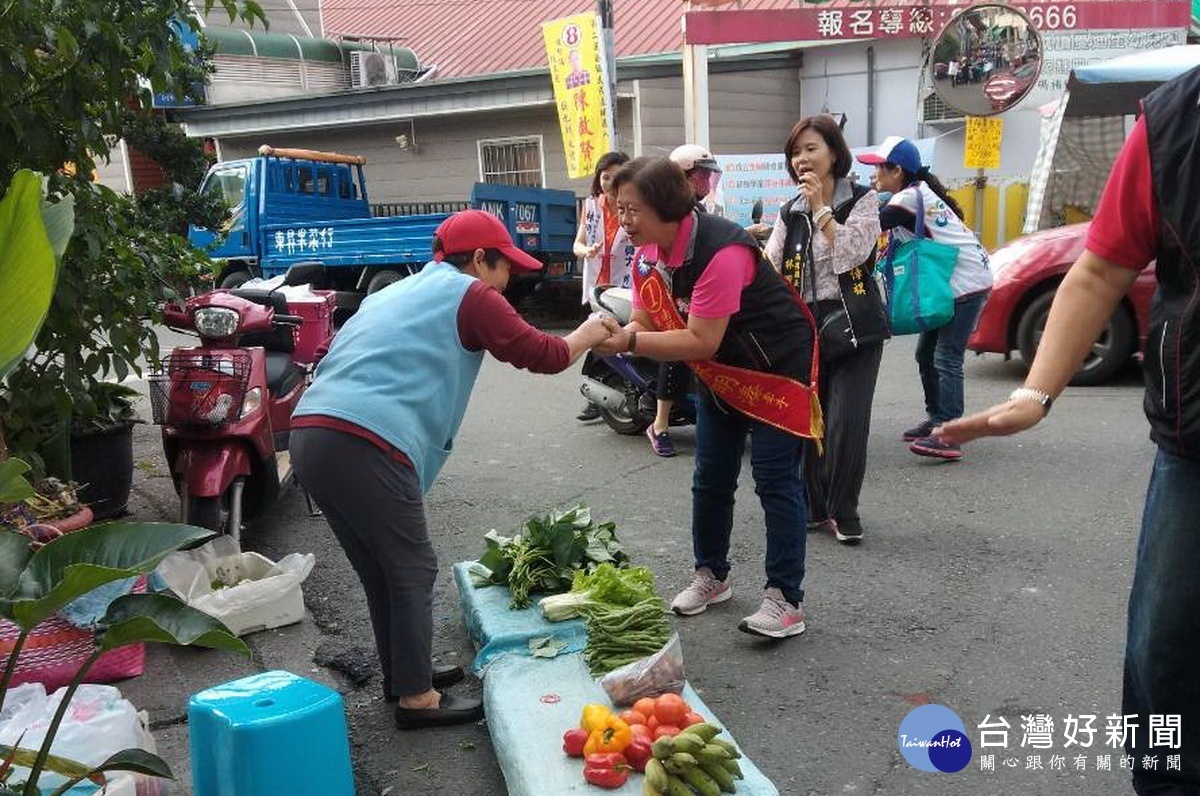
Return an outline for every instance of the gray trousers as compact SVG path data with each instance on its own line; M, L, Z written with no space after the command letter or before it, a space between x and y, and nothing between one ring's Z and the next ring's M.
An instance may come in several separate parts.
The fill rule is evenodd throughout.
M882 343L857 352L835 363L820 360L819 393L825 423L824 456L816 456L815 446L804 456L804 470L810 521L859 519L858 502L865 474L873 397L882 357Z
M372 443L348 433L322 428L302 428L291 431L290 444L291 457L297 476L323 512L363 586L381 665L384 693L394 697L416 696L431 689L432 599L438 561L428 534L420 482L414 470L396 461Z

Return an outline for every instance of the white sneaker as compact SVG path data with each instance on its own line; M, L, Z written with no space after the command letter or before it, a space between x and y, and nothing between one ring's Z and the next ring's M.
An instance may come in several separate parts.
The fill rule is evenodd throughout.
M793 606L786 601L778 588L766 588L761 605L756 612L739 623L739 631L774 638L784 638L801 634L806 630L805 617L803 606Z
M701 567L696 570L691 583L673 599L670 610L681 616L689 616L701 613L710 605L723 602L731 598L732 594L729 584L717 579L709 568Z

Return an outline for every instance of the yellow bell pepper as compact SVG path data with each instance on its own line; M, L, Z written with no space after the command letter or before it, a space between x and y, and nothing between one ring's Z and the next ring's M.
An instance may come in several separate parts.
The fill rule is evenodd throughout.
M590 733L595 730L602 727L608 718L613 715L611 709L604 705L596 703L584 705L579 726Z
M632 732L627 723L610 712L601 725L593 729L584 748L585 757L591 754L620 753L624 751L632 741Z

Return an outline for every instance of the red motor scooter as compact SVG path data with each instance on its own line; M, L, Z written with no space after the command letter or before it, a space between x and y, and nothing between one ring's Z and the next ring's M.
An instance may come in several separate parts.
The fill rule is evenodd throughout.
M243 288L213 291L164 307L165 324L172 329L194 333L200 338L200 346L175 348L163 361L163 368L149 377L154 422L162 426L163 448L180 501L180 522L226 532L238 540L243 519L252 519L272 504L293 478L288 449L291 414L309 383L316 350L332 336L333 292L313 291L312 300L290 302L280 290ZM319 274L320 265L297 264L288 271L283 284L293 286L309 283Z

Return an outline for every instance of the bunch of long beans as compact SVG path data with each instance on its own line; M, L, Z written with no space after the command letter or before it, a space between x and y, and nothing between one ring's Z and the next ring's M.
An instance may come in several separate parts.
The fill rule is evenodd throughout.
M584 657L593 676L599 676L632 662L653 654L663 647L671 634L664 601L654 596L626 608L602 604L590 606L584 610L587 635Z
M515 538L507 551L512 561L512 567L508 575L508 585L511 596L510 608L519 609L527 607L531 604L530 592L545 588L547 582L556 580L558 570L550 550L532 543L525 537Z

